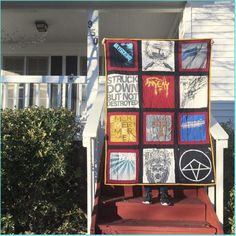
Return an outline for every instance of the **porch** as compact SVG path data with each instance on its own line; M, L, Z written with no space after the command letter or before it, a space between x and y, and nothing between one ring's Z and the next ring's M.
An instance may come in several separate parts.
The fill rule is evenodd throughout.
M51 86L57 86L57 101L58 107L62 106L71 109L72 99L72 85L78 86L75 100L75 111L79 122L84 123L84 129L82 134L78 134L77 139L82 139L84 145L87 149L87 198L88 232L90 232L93 208L96 204L96 197L97 183L99 180L99 169L102 158L105 132L105 126L104 105L105 95L104 91L105 87L105 77L100 75L97 93L92 108L88 117L87 114L86 105L82 98L83 89L87 86L85 76L78 77L62 76L3 76L2 78L1 89L3 97L3 108L8 108L8 87L12 85L13 89L12 103L17 109L19 102L19 85L24 83L25 92L22 98L23 100L24 107L29 107L29 96L30 84L33 84L34 92L34 96L33 100L36 106L40 106L40 86L46 86L46 99L45 103L47 108L52 107L52 99ZM227 148L228 142L228 135L216 120L212 116L210 131L214 141L214 145L216 162L216 186L207 187L206 190L213 206L220 221L223 225L224 211L224 205L223 201L224 189L224 149Z

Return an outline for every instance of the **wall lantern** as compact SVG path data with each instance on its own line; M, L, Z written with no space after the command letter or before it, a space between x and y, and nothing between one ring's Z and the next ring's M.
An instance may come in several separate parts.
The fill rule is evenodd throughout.
M42 21L36 21L35 24L38 32L47 32L48 26L46 22Z

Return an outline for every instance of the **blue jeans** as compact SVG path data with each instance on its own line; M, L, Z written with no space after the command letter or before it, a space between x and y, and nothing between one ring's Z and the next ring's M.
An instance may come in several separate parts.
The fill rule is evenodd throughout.
M145 196L145 201L151 201L152 199L152 186L144 186ZM162 187L164 186L160 187L160 194L165 194L163 193L167 194L168 188L166 187Z

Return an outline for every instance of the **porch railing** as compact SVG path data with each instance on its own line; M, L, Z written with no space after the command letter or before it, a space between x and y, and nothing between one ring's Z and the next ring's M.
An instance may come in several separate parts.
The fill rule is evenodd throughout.
M101 156L102 145L104 141L104 100L105 96L104 92L99 92L96 99L84 129L83 136L83 144L87 149L87 159L88 187L87 211L88 221L88 233L90 232L91 218L92 211L94 204L95 193L96 183L96 178L98 171L98 163L100 160ZM216 120L212 118L210 131L214 141L215 141L216 157L216 185L212 187L208 187L208 194L210 199L216 210L217 215L221 223L223 224L224 210L223 198L224 188L223 168L224 164L224 148L227 148L228 142L228 135Z
M72 95L73 85L76 85L76 90L74 99L75 101L75 111L77 116L80 116L85 108L82 106L83 100L83 93L86 93L82 90L86 87L86 76L23 76L19 76L15 75L13 76L1 76L2 96L2 108L4 109L10 107L15 108L19 108L19 100L23 101L22 102L22 107L28 107L30 104L38 106L43 105L48 108L53 107L52 100L52 96L55 97L55 107L66 107L71 110L72 106ZM42 98L45 100L43 104L41 104ZM12 103L9 105L9 97ZM54 86L54 90L52 93L52 86Z

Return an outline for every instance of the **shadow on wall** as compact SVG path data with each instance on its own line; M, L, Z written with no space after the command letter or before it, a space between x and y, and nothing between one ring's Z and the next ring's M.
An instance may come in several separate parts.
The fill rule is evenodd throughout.
M223 122L227 122L227 121L231 120L234 125L234 101L211 101L211 114L219 123Z

